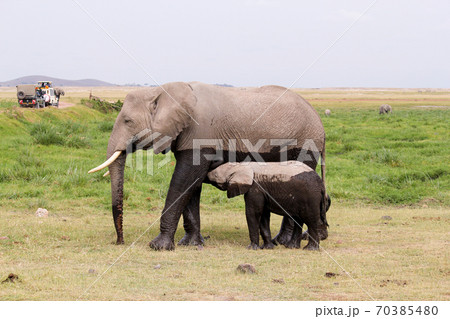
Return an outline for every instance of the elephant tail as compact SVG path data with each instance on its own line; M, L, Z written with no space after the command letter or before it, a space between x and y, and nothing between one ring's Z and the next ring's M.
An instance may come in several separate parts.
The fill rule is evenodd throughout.
M325 192L325 196L327 196L326 191L325 174L326 170L325 165L325 160L326 150L325 152L326 137L324 137L324 143L322 151L320 151L321 172L321 178L324 186Z
M327 212L331 204L331 199L326 192L324 187L324 189L322 191L322 198L320 208L320 218L324 225L329 226L327 222L326 216L326 212Z

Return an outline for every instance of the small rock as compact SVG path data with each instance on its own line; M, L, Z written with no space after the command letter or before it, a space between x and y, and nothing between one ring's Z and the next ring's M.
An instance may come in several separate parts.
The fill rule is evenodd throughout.
M272 279L272 282L281 284L285 284L285 283L284 279L280 278L278 279Z
M237 268L237 270L243 273L248 273L252 274L256 272L256 268L252 265L248 263L243 263L245 264L240 264Z
M47 210L43 208L38 208L35 214L37 218L38 217L48 217L48 210Z
M330 272L326 272L325 275L325 277L330 278L336 277L337 275L336 273Z
M386 220L392 220L392 217L390 216L382 216L381 219Z
M2 284L5 283L9 283L7 282L13 283L17 280L19 280L19 279L18 275L14 274L15 273L10 273L7 278L3 281L2 280Z
M160 269L161 267L161 265L159 264L156 265L152 268L156 269Z
M6 240L10 238L6 236L2 236L1 238L0 236L0 240Z
M337 282L335 282L334 285L337 286L340 284Z
M208 235L204 237L204 240L207 240L211 238L211 237L212 236Z
M88 272L89 273L93 274L98 272L94 269L89 269Z

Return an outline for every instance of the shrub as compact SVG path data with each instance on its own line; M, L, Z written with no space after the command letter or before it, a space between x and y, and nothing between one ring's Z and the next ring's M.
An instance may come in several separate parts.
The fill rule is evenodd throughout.
M118 101L112 103L107 101L101 100L92 100L82 99L81 102L85 105L103 113L110 113L116 111L120 111L123 105L123 101L117 100Z

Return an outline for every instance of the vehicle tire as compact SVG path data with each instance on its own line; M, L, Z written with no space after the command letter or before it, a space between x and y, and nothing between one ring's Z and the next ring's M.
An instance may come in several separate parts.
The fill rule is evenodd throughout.
M17 96L19 99L23 99L25 96L25 92L21 91L20 90L17 94Z

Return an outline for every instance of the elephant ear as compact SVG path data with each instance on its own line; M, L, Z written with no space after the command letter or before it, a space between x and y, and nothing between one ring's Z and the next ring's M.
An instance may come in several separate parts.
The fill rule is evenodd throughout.
M191 124L194 120L192 116L193 112L193 109L197 102L197 100L190 85L182 82L167 83L161 87L161 94L159 94L153 103L152 116L151 124L153 133L160 133L153 145L154 153L157 154L169 148L172 143L183 130Z
M247 193L251 187L253 183L254 172L250 167L246 166L239 166L235 169L234 169L228 180L227 193L227 197L230 198Z

